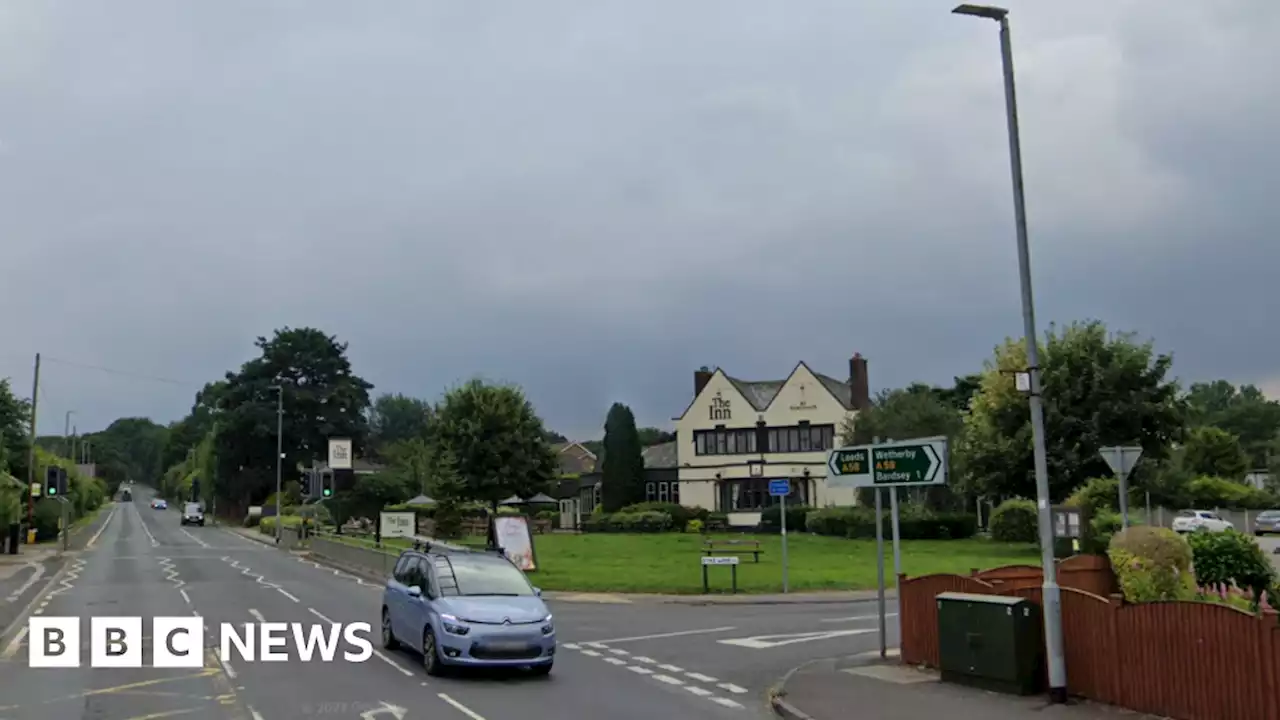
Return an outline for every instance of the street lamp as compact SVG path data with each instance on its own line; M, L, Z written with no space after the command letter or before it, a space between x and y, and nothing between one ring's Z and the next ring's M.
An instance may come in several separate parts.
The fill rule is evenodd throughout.
M282 536L281 497L282 481L283 445L283 384L269 386L271 390L275 390L278 396L277 415L277 462L275 502L276 518L276 544L280 543Z
M1013 189L1016 232L1029 387L1029 404L1033 433L1033 450L1043 574L1043 608L1051 702L1065 703L1068 698L1061 618L1061 600L1054 557L1051 514L1037 340L1029 255L1027 226L1011 41L1007 9L962 3L952 13L994 20L999 24L1011 172Z

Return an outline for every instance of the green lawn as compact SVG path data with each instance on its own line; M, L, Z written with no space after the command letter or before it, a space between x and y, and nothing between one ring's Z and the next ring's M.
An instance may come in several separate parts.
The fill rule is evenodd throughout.
M529 575L532 582L545 590L600 592L689 594L701 592L701 535L666 533L637 535L621 534L568 535L552 534L534 536L539 569ZM862 590L876 588L875 542L794 534L789 537L789 585L791 591ZM1035 562L1039 552L1031 545L1007 544L977 539L944 541L902 541L902 572L912 576L943 572L966 574L972 569ZM759 593L781 592L781 539L777 536L759 535L763 552L758 565L747 554L738 567L739 591ZM729 592L731 571L730 567L709 567L711 590ZM886 541L886 576L889 587L894 586L891 544Z

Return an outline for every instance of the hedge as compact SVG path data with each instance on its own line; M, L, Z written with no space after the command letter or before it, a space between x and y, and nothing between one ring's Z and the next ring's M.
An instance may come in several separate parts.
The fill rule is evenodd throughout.
M1023 499L1012 499L1004 502L991 514L990 527L992 539L1005 542L1017 542L1034 543L1038 541L1038 510L1035 502Z
M594 514L583 519L583 529L588 532L607 532L652 533L665 532L673 529L673 517L669 514L660 512L651 511L647 512L621 512L610 514Z
M965 513L933 513L916 509L901 512L899 522L899 539L921 540L962 539L973 537L977 531L976 517ZM837 507L810 511L806 514L803 528L815 534L859 539L874 538L876 533L875 512L861 507ZM886 512L882 519L882 530L885 537L891 537L892 523L890 515Z
M787 520L786 524L788 531L803 531L806 527L806 520L808 513L815 510L815 508L796 504L798 505L788 505L786 509ZM759 531L763 533L780 533L781 527L781 508L775 505L763 510L759 524Z
M663 513L670 516L672 523L672 529L679 530L684 530L692 519L706 522L710 513L706 509L699 507L686 507L677 503L661 502L644 502L623 507L619 512L629 514L651 512Z

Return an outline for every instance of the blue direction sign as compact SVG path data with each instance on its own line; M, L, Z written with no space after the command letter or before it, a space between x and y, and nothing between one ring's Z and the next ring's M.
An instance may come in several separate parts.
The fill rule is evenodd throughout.
M774 497L785 497L790 495L791 489L790 479L771 479L768 486L769 494Z

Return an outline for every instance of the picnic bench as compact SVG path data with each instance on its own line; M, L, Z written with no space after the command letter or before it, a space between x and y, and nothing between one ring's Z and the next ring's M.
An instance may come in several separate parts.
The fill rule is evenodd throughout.
M753 562L758 563L760 555L764 552L761 548L760 540L706 540L702 549L704 556L729 555L738 556L748 554L753 555Z

